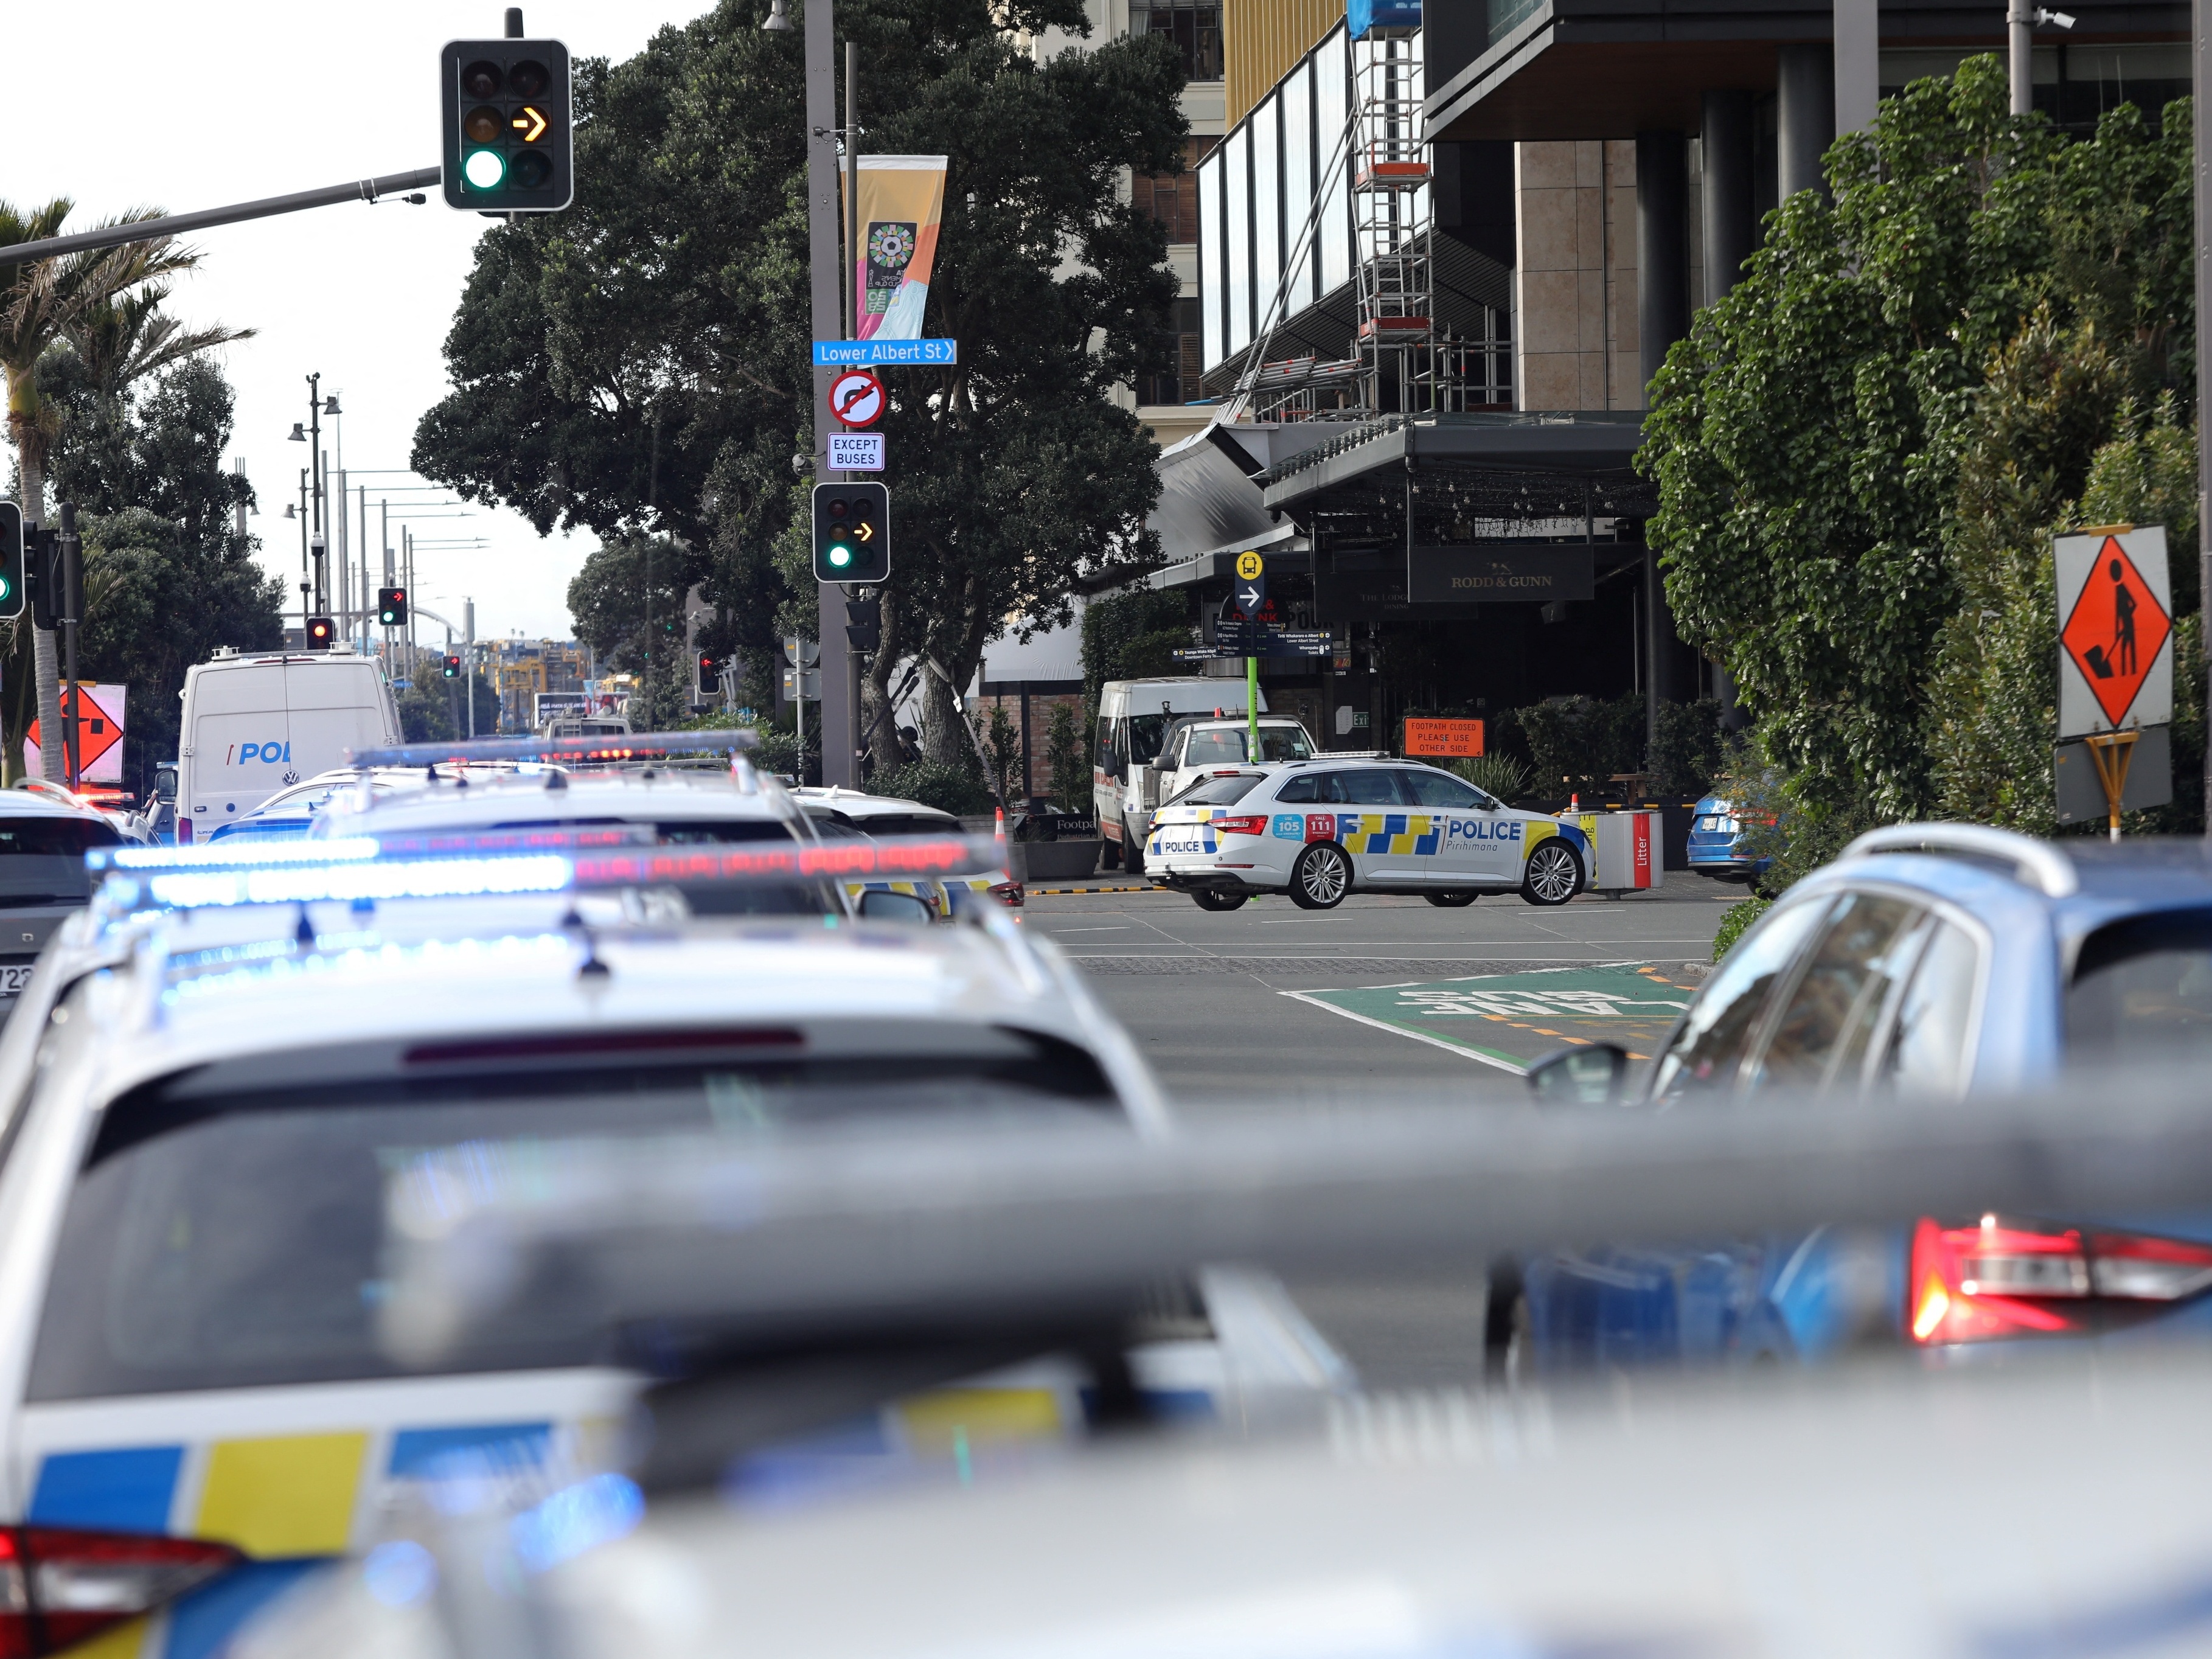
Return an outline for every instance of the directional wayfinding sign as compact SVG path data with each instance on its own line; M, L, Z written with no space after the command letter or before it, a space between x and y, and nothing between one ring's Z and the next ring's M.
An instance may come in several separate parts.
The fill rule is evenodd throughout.
M840 372L831 381L828 395L830 413L848 427L862 428L872 425L887 410L887 399L882 381L866 369L853 368Z
M2167 725L2172 719L2173 690L2172 604L2165 532L2162 526L2112 528L2056 538L2054 549L2057 612L2060 629L2058 735L2061 741L2124 728Z
M1235 607L1244 617L1257 621L1265 607L1267 592L1264 557L1259 551L1249 550L1237 554L1234 567L1235 578L1231 592Z

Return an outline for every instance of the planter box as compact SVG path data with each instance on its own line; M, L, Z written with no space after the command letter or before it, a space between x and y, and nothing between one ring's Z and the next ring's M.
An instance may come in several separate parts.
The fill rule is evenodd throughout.
M1030 883L1075 879L1090 875L1097 869L1103 844L1099 839L1013 843L1009 849L1015 860L1017 878Z

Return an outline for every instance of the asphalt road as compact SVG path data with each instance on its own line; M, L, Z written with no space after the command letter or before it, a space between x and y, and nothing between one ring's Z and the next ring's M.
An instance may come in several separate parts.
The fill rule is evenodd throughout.
M1609 900L1585 895L1560 908L1535 908L1514 896L1487 896L1465 909L1439 909L1410 896L1353 896L1334 911L1300 911L1284 898L1260 898L1228 915L1202 912L1187 896L1127 890L1030 897L1026 925L1050 936L1091 975L1099 996L1123 1019L1185 1114L1347 1107L1387 1094L1518 1091L1517 1066L1578 1036L1613 1036L1636 1052L1655 1041L1704 971L1723 913L1744 890L1678 874L1661 890ZM1379 988L1419 987L1431 1006L1492 980L1525 991L1541 973L1604 995L1610 980L1588 971L1603 963L1670 982L1630 1024L1568 1022L1559 1004L1545 1018L1480 1017L1467 1011L1412 1028L1396 1024L1398 997L1376 994Z
M1723 912L1744 890L1678 874L1662 890L1610 901L1589 895L1553 909L1494 896L1460 910L1436 908L1418 897L1354 896L1332 912L1303 912L1279 897L1255 900L1230 915L1203 913L1184 895L1134 890L1033 894L1024 916L1085 967L1100 996L1132 1032L1187 1119L1346 1110L1410 1098L1464 1100L1472 1109L1527 1098L1517 1072L1524 1062L1570 1042L1609 1038L1648 1056L1704 975ZM1302 1278L1289 1285L1301 1308L1374 1389L1474 1386L1481 1377L1486 1264L1442 1261L1385 1277Z

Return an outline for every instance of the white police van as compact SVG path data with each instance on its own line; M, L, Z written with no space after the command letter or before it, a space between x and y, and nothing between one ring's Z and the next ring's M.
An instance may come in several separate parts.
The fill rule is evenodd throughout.
M222 649L210 661L188 668L184 692L176 806L178 842L205 840L216 829L250 813L278 792L346 763L349 753L400 742L400 725L391 690L379 663L342 645L327 652L259 654Z

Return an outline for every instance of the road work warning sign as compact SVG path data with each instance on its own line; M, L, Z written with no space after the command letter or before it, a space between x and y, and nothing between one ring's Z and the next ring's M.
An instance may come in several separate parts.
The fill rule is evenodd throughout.
M2062 740L2124 727L2166 725L2172 719L2172 604L2164 528L2154 526L2119 527L2056 538L2054 553L2060 638L2058 736Z

